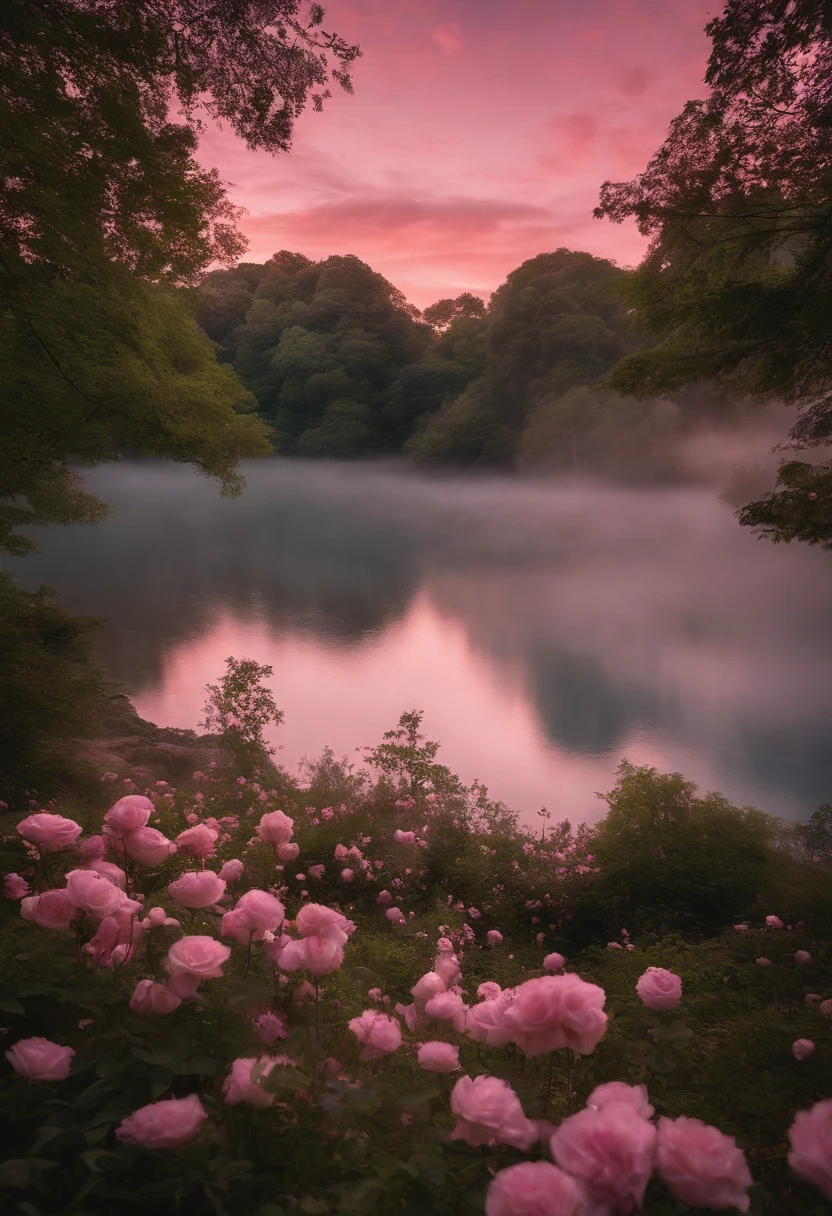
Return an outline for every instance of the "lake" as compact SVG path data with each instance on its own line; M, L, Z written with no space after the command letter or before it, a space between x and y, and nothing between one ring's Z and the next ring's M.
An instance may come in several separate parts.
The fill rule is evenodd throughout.
M93 472L89 487L113 506L113 516L95 527L46 528L41 553L9 564L27 588L44 582L57 589L67 611L106 618L94 655L132 698L141 715L163 725L198 727L206 683L221 674L226 656L249 657L274 666L273 689L287 720L274 735L279 761L290 769L326 745L355 759L408 709L423 709L426 735L443 743L439 757L468 783L476 777L531 824L543 804L558 818L597 821L606 807L594 794L611 788L621 758L682 773L701 787L788 818L804 818L832 794L832 555L796 545L776 547L749 534L709 487L621 488L581 481L537 482L498 477L426 476L392 465L293 462L274 459L247 464L247 488L240 499L220 499L215 485L174 464L126 463Z

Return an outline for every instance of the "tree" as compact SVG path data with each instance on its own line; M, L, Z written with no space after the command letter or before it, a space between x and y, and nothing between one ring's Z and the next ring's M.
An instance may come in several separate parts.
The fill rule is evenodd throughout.
M656 346L624 357L607 378L608 386L626 394L651 395L707 379L761 396L794 402L801 412L781 450L824 447L832 440L832 237L832 12L828 0L728 0L723 13L705 27L713 43L705 79L711 90L708 99L688 102L644 172L630 183L604 183L596 214L619 222L632 217L651 242L647 256L627 289L639 318L660 338ZM795 539L832 548L832 462L783 461L776 490L737 511L741 523L776 541Z
M447 329L458 319L462 317L481 319L487 315L487 307L481 298L466 292L453 299L448 298L442 299L427 307L422 314L423 320L439 331L443 331Z
M222 734L238 765L253 772L266 756L274 755L275 749L268 745L263 732L270 725L280 726L284 719L284 712L278 708L271 690L263 684L274 674L271 666L258 664L254 660L229 657L226 661L226 671L217 684L207 684L206 689L208 696L204 708L205 717L201 724L206 730Z
M255 404L227 368L218 368L209 344L170 288L195 283L209 264L235 262L246 245L235 229L236 213L215 170L204 170L194 157L203 114L226 122L251 147L274 153L289 149L294 121L309 98L320 109L331 78L350 91L349 67L360 51L322 29L322 7L300 0L11 0L0 10L0 384L5 403L0 428L0 542L18 552L27 546L17 530L23 524L93 519L103 507L81 490L71 470L131 451L189 462L235 490L237 459L269 451L268 432L251 412Z

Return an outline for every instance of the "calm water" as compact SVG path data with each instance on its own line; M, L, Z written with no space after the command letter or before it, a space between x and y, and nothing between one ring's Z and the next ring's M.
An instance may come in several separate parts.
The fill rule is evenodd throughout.
M220 674L228 654L273 665L273 687L287 720L275 737L288 768L328 743L341 755L376 742L405 709L424 709L427 736L443 741L440 757L468 782L476 776L531 823L543 803L559 817L595 820L605 809L593 793L611 788L620 758L682 772L701 786L788 817L803 817L832 796L832 555L793 546L772 546L747 534L710 489L626 490L581 483L539 484L500 479L428 478L381 466L272 462L252 463L242 499L221 500L213 485L175 466L127 464L98 471L89 484L115 508L102 526L46 530L42 553L12 564L27 587L44 581L59 590L66 609L108 619L97 645L97 657L130 694L142 715L166 726L197 727L207 682Z

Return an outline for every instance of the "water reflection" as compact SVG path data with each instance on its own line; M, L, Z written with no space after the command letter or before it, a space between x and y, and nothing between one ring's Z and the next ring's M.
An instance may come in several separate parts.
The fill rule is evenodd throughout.
M375 742L405 708L423 707L428 733L443 740L443 756L465 779L480 776L496 795L532 814L542 804L574 818L596 818L602 807L593 794L608 787L621 756L679 770L702 785L777 813L803 816L832 794L829 669L832 562L827 554L755 541L707 488L626 490L581 483L546 485L489 478L427 478L382 467L268 462L252 464L243 498L221 501L211 485L174 466L128 465L98 471L90 483L116 510L112 518L96 528L49 529L41 554L13 564L25 584L50 583L71 611L107 618L97 655L147 716L170 725L197 725L206 681L217 676L228 653L273 664L277 697L286 711L282 759L290 765L327 742L343 752Z

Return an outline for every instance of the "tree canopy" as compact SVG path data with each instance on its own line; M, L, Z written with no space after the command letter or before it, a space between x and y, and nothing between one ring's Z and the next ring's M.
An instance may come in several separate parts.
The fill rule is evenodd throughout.
M102 506L81 491L72 470L128 451L187 461L235 489L237 459L269 451L268 431L253 412L255 402L222 366L172 287L196 282L212 262L233 263L246 246L235 228L236 212L216 171L203 169L194 156L203 115L227 122L251 147L276 152L289 148L294 121L308 100L320 108L330 79L351 90L349 66L360 52L333 34L323 33L321 6L294 0L134 0L8 0L0 12L0 387L6 402L0 425L0 545L22 552L27 544L17 529L24 524L92 519Z
M705 27L713 43L705 79L711 90L707 99L688 102L644 172L630 183L604 183L596 214L619 222L632 217L651 242L646 259L629 284L629 298L641 321L661 338L658 344L625 357L606 379L609 387L626 394L651 395L702 380L720 381L740 391L793 402L800 411L785 448L819 448L832 441L832 335L827 321L832 309L832 9L827 0L729 0L722 14ZM832 462L783 461L776 490L739 510L740 521L776 541L798 539L832 548Z

